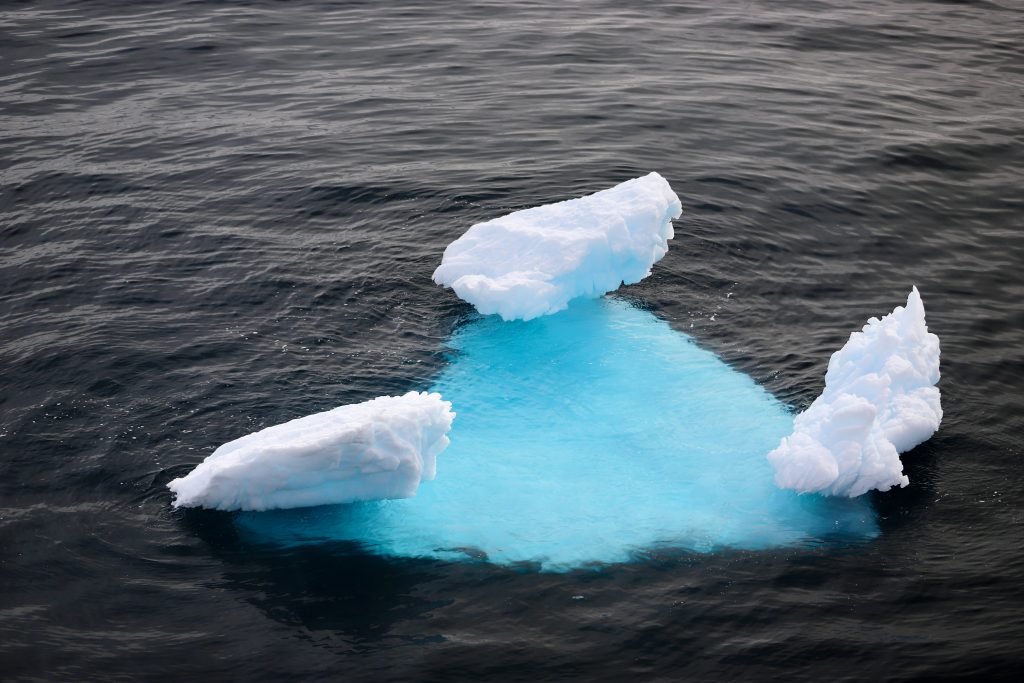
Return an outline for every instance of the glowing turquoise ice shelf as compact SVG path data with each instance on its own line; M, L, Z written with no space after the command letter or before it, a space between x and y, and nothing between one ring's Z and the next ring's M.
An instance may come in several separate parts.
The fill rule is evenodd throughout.
M504 322L495 316L477 318L456 330L450 342L453 358L434 385L457 411L450 447L439 456L437 479L422 484L415 498L273 512L239 514L235 521L246 538L285 545L343 539L358 541L377 553L408 556L485 558L494 563L539 562L547 569L564 569L594 563L622 562L663 547L707 552L727 547L754 549L838 539L867 539L879 533L868 499L832 499L777 489L765 456L792 427L792 418L782 404L747 376L736 371L655 316L616 299L580 300L563 312L525 322Z

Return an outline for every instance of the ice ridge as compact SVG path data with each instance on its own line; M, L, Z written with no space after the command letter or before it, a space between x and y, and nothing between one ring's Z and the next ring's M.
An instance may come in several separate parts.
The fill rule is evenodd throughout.
M269 510L390 498L405 498L414 496L421 480L435 478L436 456L450 444L447 435L454 418L450 402L443 401L439 393L410 392L402 396L386 396L299 418L238 438L219 447L190 473L169 483L168 487L176 494L175 507L203 507L224 510Z
M898 456L930 438L940 425L942 413L938 383L940 351L938 337L926 329L924 305L915 286L905 307L898 306L882 319L871 318L861 331L852 333L847 343L831 357L825 379L825 389L806 411L795 418L793 432L766 456L775 469L775 481L780 487L837 496L855 497L873 489L883 491L910 483Z
M446 248L441 263L432 276L435 282L452 288L459 297L474 305L482 314L497 314L506 320L527 320L563 310L576 297L598 297L625 284L637 283L649 275L652 266L666 254L673 230L671 221L681 215L680 200L663 177L654 172L587 196L522 210L474 225Z

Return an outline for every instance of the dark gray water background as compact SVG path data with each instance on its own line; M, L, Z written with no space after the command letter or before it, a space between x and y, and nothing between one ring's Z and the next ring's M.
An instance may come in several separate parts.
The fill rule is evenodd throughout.
M758 680L868 680L1009 679L1024 663L1024 488L1020 464L1024 405L1024 6L1019 2L832 1L725 1L635 5L613 2L5 2L0 7L0 674L3 680ZM344 403L426 386L445 362L443 341L471 309L429 281L445 245L471 224L509 211L592 192L655 169L669 180L686 207L670 252L646 282L621 291L800 409L820 391L827 358L867 317L888 312L917 284L942 347L944 423L934 439L905 456L910 487L873 496L883 533L867 545L829 544L774 551L652 555L628 564L558 575L472 563L380 558L344 542L287 550L244 543L226 514L172 512L166 482L187 472L216 446L247 432Z

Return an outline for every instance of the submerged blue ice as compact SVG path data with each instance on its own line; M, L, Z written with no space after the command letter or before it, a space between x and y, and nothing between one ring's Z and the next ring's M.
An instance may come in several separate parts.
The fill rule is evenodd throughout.
M478 318L456 330L450 342L453 358L432 389L451 399L457 414L450 447L438 460L437 480L423 483L414 498L237 515L236 522L243 534L255 540L289 545L345 538L387 555L485 558L496 563L536 562L551 570L596 563L622 562L665 547L707 552L727 547L755 549L828 540L869 538L878 534L874 514L867 499L833 499L778 489L765 456L793 427L793 418L772 395L652 314L615 299L576 301L566 311L525 322L503 322L496 316Z

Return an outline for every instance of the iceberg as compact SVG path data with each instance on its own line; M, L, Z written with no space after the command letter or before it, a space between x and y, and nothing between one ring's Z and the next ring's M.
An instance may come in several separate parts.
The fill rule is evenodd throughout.
M587 196L523 210L471 226L466 233L448 245L433 276L435 283L451 287L460 298L474 305L481 314L498 314L505 320L528 320L563 310L576 297L596 298L621 286L638 282L650 274L652 266L668 252L667 241L674 236L671 221L681 215L680 200L663 177L654 172Z
M938 337L927 330L923 302L915 286L905 307L898 306L882 319L871 318L861 332L852 333L848 342L831 357L825 379L825 389L806 411L795 418L794 428L767 457L774 468L776 485L803 493L816 492L834 496L856 497L872 489L883 491L910 483L898 456L930 438L939 427L942 416L938 384L940 351Z
M421 480L435 478L437 456L450 444L447 435L455 416L450 403L442 400L440 394L410 392L402 396L385 396L292 420L236 439L219 447L187 476L170 481L168 488L177 495L173 506L257 511L414 496Z
M287 547L338 541L386 556L438 558L447 561L480 561L515 566L524 562L554 572L681 551L712 552L722 548L756 549L828 542L858 542L878 536L878 526L870 500L802 495L776 487L765 455L792 427L792 417L783 404L761 387L655 315L614 297L575 300L566 311L528 321L504 322L496 316L474 316L455 330L448 344L452 357L431 388L455 400L459 415L435 480L423 484L414 498L235 515L233 522L244 540Z

